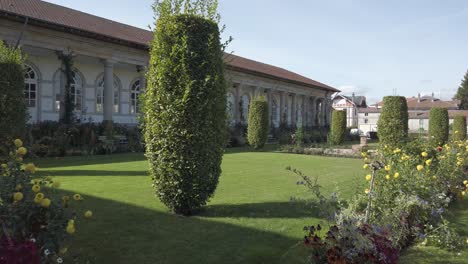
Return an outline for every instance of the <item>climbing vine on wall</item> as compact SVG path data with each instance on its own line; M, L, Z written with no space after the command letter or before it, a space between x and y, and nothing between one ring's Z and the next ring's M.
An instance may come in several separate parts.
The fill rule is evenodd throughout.
M62 52L57 52L58 59L62 61L63 68L61 69L65 77L65 85L64 94L63 98L61 102L61 107L63 107L63 111L60 120L62 123L69 124L73 123L75 120L74 111L73 113L74 107L74 103L72 99L71 87L73 83L74 74L73 69L73 62L75 55L71 52L66 53Z

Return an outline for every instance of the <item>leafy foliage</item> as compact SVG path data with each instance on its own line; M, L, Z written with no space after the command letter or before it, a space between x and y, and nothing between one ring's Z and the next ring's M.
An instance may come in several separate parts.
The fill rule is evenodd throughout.
M460 100L459 109L466 110L468 109L468 71L467 71L461 84L458 89L457 93L455 97L456 99Z
M74 110L75 106L72 100L71 87L73 80L73 62L74 56L71 52L66 54L62 52L57 53L58 57L62 62L63 67L62 71L65 77L65 83L64 96L61 105L62 108L60 121L65 124L71 124L75 121Z
M406 139L408 135L408 112L407 103L405 98L400 96L386 96L383 100L383 105L382 112L380 116L377 124L378 128L378 135L380 142L384 144L395 145L399 145L403 143Z
M454 117L453 126L453 139L456 140L465 140L466 138L467 130L466 125L467 127L465 116L461 115L460 116L456 116Z
M148 87L145 96L145 128L146 154L150 164L150 172L154 180L157 195L163 203L176 213L187 215L205 204L215 191L221 171L220 167L226 138L226 87L219 31L216 23L199 16L182 14L182 15L161 16L157 22L154 39L151 50L150 68L147 75Z
M248 125L247 136L248 142L253 148L258 149L262 148L265 144L267 140L268 136L269 126L269 120L268 103L264 97L255 97L250 104L250 107L248 119Z
M6 152L6 146L3 145L4 142L8 142L17 137L23 136L27 118L27 110L24 98L23 89L24 91L24 80L23 57L20 50L6 47L0 40L0 156L4 156L9 152Z
M431 141L434 145L438 145L440 146L447 142L449 133L449 123L448 110L445 108L431 108L429 115L429 136Z
M346 111L333 111L332 116L332 120L329 143L333 145L338 145L344 142L346 129Z

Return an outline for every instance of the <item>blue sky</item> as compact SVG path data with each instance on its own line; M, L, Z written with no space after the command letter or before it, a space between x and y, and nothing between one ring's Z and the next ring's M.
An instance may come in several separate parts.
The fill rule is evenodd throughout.
M393 94L395 88L397 94L407 96L435 93L445 99L451 98L456 91L464 74L468 69L468 1L462 0L441 1L437 0L396 0L390 1L358 0L219 0L222 22L227 26L225 37L231 35L234 39L228 49L238 55L282 67L343 90L347 94L352 92L367 96L370 102L378 101L382 96ZM146 28L154 22L151 7L153 0L46 0L54 3L142 28Z

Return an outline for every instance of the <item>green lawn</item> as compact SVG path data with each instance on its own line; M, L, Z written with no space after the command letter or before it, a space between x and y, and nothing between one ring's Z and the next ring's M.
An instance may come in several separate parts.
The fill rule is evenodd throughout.
M57 176L62 182L64 192L81 193L85 198L81 208L93 210L95 218L87 223L78 222L76 239L69 250L78 255L77 263L275 263L304 263L305 252L300 244L303 226L320 223L316 211L303 202L291 202L290 197L309 198L308 194L304 187L296 185L298 178L284 169L289 165L298 169L311 176L318 176L326 194L338 187L345 198L362 189L358 185L362 180L361 161L354 159L346 159L268 152L251 152L232 150L225 155L222 166L223 172L216 194L205 209L197 216L187 218L171 214L154 196L147 170L147 163L142 154L127 154L107 156L75 157L35 160L41 170L39 174ZM421 260L431 259L415 249L411 254ZM463 211L466 222L468 211Z

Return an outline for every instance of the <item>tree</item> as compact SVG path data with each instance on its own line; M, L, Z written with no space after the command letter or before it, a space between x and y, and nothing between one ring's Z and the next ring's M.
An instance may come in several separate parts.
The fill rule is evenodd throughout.
M343 143L345 138L346 126L346 111L333 111L332 116L332 121L330 134L329 143L333 145L338 145Z
M466 110L468 109L468 70L465 74L461 84L458 89L457 93L455 97L456 99L460 100L459 107L459 109Z
M449 123L448 110L445 108L431 108L429 115L429 134L430 142L434 145L440 146L447 142L449 133Z
M248 142L253 148L258 149L263 148L266 142L268 137L269 125L269 120L268 103L264 97L255 97L250 104L248 120L248 124L247 135Z
M174 1L156 2L155 8L158 18L151 47L149 71L147 75L147 88L144 105L144 130L146 145L146 155L150 164L150 173L154 180L156 194L163 203L177 214L189 215L206 203L216 189L221 171L221 163L226 137L226 86L223 61L223 47L220 42L220 33L217 23L201 12L185 14L172 13L170 6L174 7Z
M408 109L407 105L406 98L401 96L386 96L383 100L383 105L382 112L380 116L377 124L378 130L378 136L381 143L393 146L401 145L407 138L408 134Z
M15 138L23 138L25 130L27 118L27 109L24 97L24 71L23 66L24 60L20 50L5 46L1 40L0 42L0 156L3 156L8 153L7 148L5 144Z
M453 132L452 130L453 139L455 140L464 140L466 139L467 129L466 117L464 115L454 116L453 127Z

